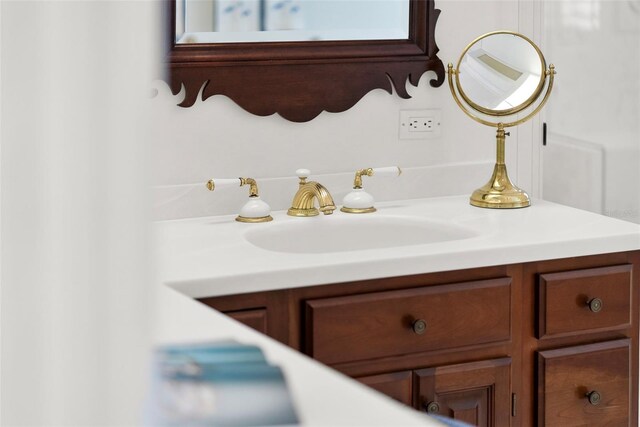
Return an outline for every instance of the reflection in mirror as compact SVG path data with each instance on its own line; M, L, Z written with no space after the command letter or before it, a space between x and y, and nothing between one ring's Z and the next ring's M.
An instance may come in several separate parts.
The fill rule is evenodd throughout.
M401 40L409 38L409 23L410 1L406 0L176 0L176 28L175 41L179 44L208 43L293 41L336 40Z
M495 34L488 37L482 38L471 44L462 57L458 67L459 74L458 78L460 93L467 101L485 109L495 111L504 111L516 109L525 103L540 90L544 80L545 65L543 57L532 44L522 37L512 34Z

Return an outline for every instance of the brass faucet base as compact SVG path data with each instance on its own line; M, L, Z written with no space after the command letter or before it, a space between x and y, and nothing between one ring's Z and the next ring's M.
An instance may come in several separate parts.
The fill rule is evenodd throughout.
M527 193L515 186L510 180L507 173L506 165L497 163L494 168L493 174L490 181L482 187L474 191L470 198L470 204L477 207L486 208L505 209L522 208L530 206L531 202Z
M305 217L318 216L319 212L317 208L293 208L293 207L288 209L287 214L287 215L291 216L300 217Z
M333 199L327 189L316 181L307 182L306 179L310 171L303 169L296 171L300 180L298 190L293 199L292 204L287 213L289 216L300 217L306 217L317 216L321 212L325 215L331 215L336 208ZM317 199L319 209L314 206Z
M346 213L356 214L371 213L376 211L377 210L375 207L363 208L355 208L343 207L339 210Z
M268 216L253 218L239 216L235 218L236 221L246 223L256 223L269 222L273 220L272 216L268 215Z

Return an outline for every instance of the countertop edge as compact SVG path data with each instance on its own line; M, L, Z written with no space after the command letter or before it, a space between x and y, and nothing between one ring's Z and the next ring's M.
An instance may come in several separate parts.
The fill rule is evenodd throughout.
M407 407L272 339L251 329L181 293L160 284L157 296L156 328L153 341L158 345L204 342L231 339L244 343L259 345L270 362L282 368L301 424L307 426L390 426L442 426L443 424Z

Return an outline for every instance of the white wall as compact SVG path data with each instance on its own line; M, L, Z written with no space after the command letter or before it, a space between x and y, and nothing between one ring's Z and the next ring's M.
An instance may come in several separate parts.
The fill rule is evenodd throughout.
M146 123L140 107L141 96L147 96L153 56L151 2L115 2L1 1L1 138L2 150L0 183L2 286L1 314L0 424L8 426L89 426L135 425L141 422L141 402L145 392L155 286L148 275L147 205L145 195Z
M575 0L562 2L546 2L544 15L546 32L545 47L558 69L557 85L545 113L549 131L548 144L544 149L544 197L550 200L634 222L640 223L640 3L635 1Z
M371 166L397 165L413 171L413 183L408 177L381 190L383 199L470 193L489 179L495 154L495 130L476 123L464 115L454 103L446 83L441 88L431 88L428 83L433 74L428 72L422 78L418 88L409 87L412 99L404 100L380 90L372 91L350 110L339 114L323 113L311 122L299 124L288 122L277 116L259 117L250 115L224 96L216 96L187 109L177 107L180 97L173 98L163 83L157 82L160 94L151 103L156 119L153 154L156 207L157 218L174 218L235 212L246 196L244 189L224 194L207 193L203 183L210 178L251 176L264 183L263 197L275 209L285 209L297 184L292 172L305 166L334 186L329 190L339 194L349 188L351 178L342 175L334 181L329 175ZM534 11L528 2L506 1L473 1L441 0L435 6L443 10L437 26L436 37L443 63L455 62L466 44L480 34L497 29L521 30L530 37L534 27ZM398 140L399 110L437 108L442 110L442 138L419 141ZM531 127L524 130L514 129L508 142L507 157L512 178L535 194L531 169ZM519 163L523 164L524 176L518 177ZM525 147L520 154L524 160L517 159L519 145ZM284 180L273 180L279 177L291 177Z
M2 318L2 303L3 299L2 294L2 257L0 251L0 322ZM2 242L2 187L0 183L0 242ZM2 56L0 53L0 100L3 99L2 84ZM2 338L1 340L2 327L0 323L0 382L1 380L2 354ZM2 7L0 7L0 48L2 45L2 33L1 29L2 15ZM0 139L0 176L2 176L2 144ZM0 424L2 419L2 387L0 387ZM2 104L0 101L0 135L2 135Z

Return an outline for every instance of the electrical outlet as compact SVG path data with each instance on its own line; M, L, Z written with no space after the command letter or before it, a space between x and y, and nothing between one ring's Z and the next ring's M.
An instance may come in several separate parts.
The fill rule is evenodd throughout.
M427 139L439 137L441 134L441 111L438 109L430 109L426 110L400 110L399 135L399 139Z
M432 132L434 129L434 125L433 118L429 117L409 117L409 132Z

